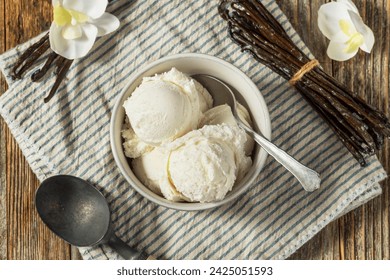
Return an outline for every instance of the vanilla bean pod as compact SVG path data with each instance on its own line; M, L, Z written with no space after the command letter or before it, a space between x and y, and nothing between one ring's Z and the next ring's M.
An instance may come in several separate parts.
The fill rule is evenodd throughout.
M298 90L302 91L302 95L317 112L330 124L332 129L340 136L343 142L351 151L360 163L365 162L364 155L370 155L374 153L373 145L367 145L367 142L363 139L361 137L350 124L351 123L345 121L339 114L332 105L329 104L325 99L319 98L314 94L307 94L307 91L303 87L302 82L298 82L296 86ZM345 141L345 139L350 139L354 141Z
M328 95L322 95L320 90L315 84L311 83L306 79L303 79L296 84L297 89L300 89L301 92L305 92L309 89L312 97L317 103L316 107L326 108L327 113L332 116L339 120L339 123L341 130L347 129L353 137L354 140L360 139L371 149L367 150L368 154L373 154L376 146L374 140L370 134L367 130L367 125L361 120L353 116L351 112L347 110L343 104L332 98ZM362 152L366 149L362 146Z
M13 79L19 79L21 78L21 74L18 70L19 67L26 63L30 56L40 47L46 42L48 41L49 37L49 33L47 33L37 42L30 46L18 59L11 71Z
M59 56L59 55L53 52L48 56L48 57L44 65L41 69L39 69L32 74L31 79L34 82L36 82L42 78L48 71L52 64Z
M307 74L310 78L310 80L316 81L316 83L322 86L322 88L326 89L326 92L329 93L341 102L343 102L353 110L365 117L368 121L372 122L372 125L380 125L380 129L389 130L389 123L386 117L380 112L375 109L358 96L353 94L334 78L326 74L322 71L317 68ZM379 118L380 122L376 122Z
M338 125L338 120L334 118L331 116L320 107L316 107L317 102L305 94L304 96L305 100L314 108L316 108L317 113L321 116L339 138L348 150L354 157L358 162L362 166L366 165L366 161L364 156L360 151L359 144L354 141L346 141L346 139L350 139L352 138L350 134L345 130L343 130L337 129Z
M31 75L31 81L36 82L39 80L47 73L48 73L54 62L55 64L54 74L58 76L57 77L55 82L52 87L48 95L44 100L45 103L49 101L55 93L64 79L73 61L65 58L57 54L50 49L49 34L50 33L46 33L40 40L29 47L18 59L11 72L14 79L21 79L24 73L32 67L37 60L41 57L49 50L51 50L43 66Z
M50 49L49 32L47 32L44 36L35 43L28 48L22 53L13 67L11 71L11 75L13 79L22 79L22 75L33 66L34 63L44 54L49 50L51 50L43 66L32 74L31 79L34 82L36 82L43 78L45 74L49 72L53 63L55 62L56 66L53 73L57 76L56 80L51 89L48 95L44 100L45 103L49 101L55 93L66 76L66 74L73 62L74 61L65 58L57 54ZM118 0L109 0L109 5Z
M327 84L332 85L340 94L334 96L338 98L345 97L350 101L354 103L350 105L356 104L358 107L357 111L369 121L374 126L378 126L379 130L383 131L384 135L390 136L390 123L388 118L384 114L373 107L366 102L361 98L358 95L354 94L339 82L331 76L327 75L322 71L318 71L318 75L323 76Z
M365 165L367 157L373 154L382 146L384 137L390 137L390 123L387 117L382 113L368 104L356 94L352 92L334 78L327 74L318 66L318 62L310 60L292 41L280 24L264 6L258 0L221 0L218 9L220 14L228 23L228 31L231 38L240 46L242 50L250 53L254 58L268 67L272 70L291 82L308 102L330 126L342 142L361 165ZM313 67L306 66L310 63Z
M21 79L23 74L30 68L31 68L35 61L45 53L50 47L50 45L48 37L44 36L44 40L40 41L36 44L33 45L29 48L27 50L21 57L13 68L12 71L12 75L13 79Z
M64 64L66 60L67 59L61 56L55 61L55 67L54 71L53 71L55 75L58 75L60 71L64 65Z
M43 98L45 103L49 102L54 95L61 83L64 79L68 70L73 62L73 60L66 59L62 57L60 58L62 59L58 59L56 65L57 63L57 69L59 69L55 71L58 71L56 80L52 88L47 97Z
M279 48L284 50L284 54L291 55L294 59L294 61L298 62L300 61L304 63L308 62L309 60L303 52L302 50L296 47L291 39L283 28L280 24L265 7L261 3L260 5L254 1L221 1L221 6L223 2L230 2L232 6L235 6L235 12L239 13L240 7L245 7L245 11L246 15L241 13L242 18L246 18L250 14L250 22L257 27L257 34L262 34L262 37L267 41L271 41L271 45L274 45ZM257 11L258 13L256 15L251 11ZM292 48L289 46L293 46Z
M370 127L368 127L368 130L373 137L375 142L376 148L378 151L381 148L384 143L384 138L383 134L382 134L376 130Z
M239 18L236 17L232 18L232 26L240 25L240 28L230 29L230 34L234 37L244 36L246 40L246 46L256 47L261 48L265 57L269 54L274 56L280 60L284 59L293 65L298 62L294 55L301 55L301 52L295 52L293 48L289 51L293 52L293 55L286 51L280 46L287 43L291 43L290 41L282 41L277 39L275 35L271 37L277 41L275 42L270 42L266 36L270 29L263 28L256 33L251 32L253 24L259 25L262 23L252 18L248 21L243 18L244 14L241 12L236 11L231 14L234 16L239 16ZM310 60L306 59L303 63L304 64ZM301 64L299 64L299 69L301 68ZM295 73L291 73L292 76Z
M368 106L361 98L357 96L353 97L352 94L345 91L341 89L338 85L340 84L337 80L321 79L321 76L316 74L317 73L324 72L316 70L307 74L307 76L310 80L315 81L317 85L320 85L323 90L321 93L325 96L333 99L338 101L346 106L351 112L356 114L356 117L363 119L365 123L369 126L374 128L382 132L385 136L390 136L390 130L389 121L378 111ZM367 106L364 106L365 103Z

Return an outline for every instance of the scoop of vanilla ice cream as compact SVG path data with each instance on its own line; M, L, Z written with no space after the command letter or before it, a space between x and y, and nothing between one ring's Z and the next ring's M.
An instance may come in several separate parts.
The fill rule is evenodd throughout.
M199 102L185 94L180 87L172 83L159 80L152 80L143 83L135 90L129 99L125 102L124 106L132 128L137 136L144 142L148 144L157 146L165 142L171 141L176 138L195 128L198 122L197 117L199 113ZM191 116L195 113L195 119Z
M227 193L233 187L236 177L236 168L233 151L224 143L215 139L208 139L205 137L198 137L180 147L171 154L169 162L169 170L170 180L173 184L178 192L192 201L208 202L223 199Z
M204 113L211 108L212 108L213 104L213 100L210 94L205 87L202 86L198 81L194 80L193 79L194 84L199 96L200 108L201 112Z
M169 153L169 150L162 147L157 147L151 151L144 154L137 158L132 161L132 169L134 173L141 182L151 190L157 194L162 195L169 200L174 201L188 201L190 200L180 193L173 187L171 185L169 181L167 169Z
M173 67L171 70L160 75L153 77L149 77L145 78L146 80L153 79L160 79L171 82L179 86L189 95L193 95L198 97L199 107L201 113L205 112L211 108L213 104L213 100L210 94L205 87L195 80L191 78L187 75Z
M190 201L192 200L188 198L178 191L175 186L171 182L169 177L165 176L160 182L160 190L164 197L169 200L172 201L178 202L181 201Z
M139 139L130 125L128 119L126 118L121 132L123 140L124 140L123 144L125 155L130 158L137 158L146 153L151 151L154 147L145 143Z
M224 104L212 108L205 112L204 116L200 123L200 127L207 125L227 124L239 127L238 126L237 122L234 117L230 106ZM238 103L237 112L240 118L244 123L250 127L254 127L249 113L245 107ZM247 134L247 140L245 146L245 155L251 155L255 144L253 138Z
M197 130L205 136L209 138L219 139L225 143L233 150L235 158L236 166L236 181L239 181L245 176L252 164L251 158L245 154L245 148L247 140L247 136L244 130L237 126L233 126L228 124L218 124L216 125L207 125Z
M151 77L145 77L141 83L124 103L124 107L132 129L137 138L134 143L141 141L148 145L157 146L171 141L198 127L199 122L203 116L203 113L211 107L213 101L211 96L204 87L197 82L173 67L170 71ZM130 142L127 148L131 149Z
M164 177L166 173L166 169L168 156L165 149L160 148L156 148L148 152L137 158L132 161L132 170L139 180L151 190L157 194L161 195L160 184Z
M224 124L222 125L208 125L198 130L192 131L168 145L169 155L167 163L166 175L160 183L161 192L167 199L174 200L183 200L205 202L215 201L223 199L226 195L233 187L236 181L242 178L247 172L251 165L251 161L250 157L245 156L244 150L246 139L245 133L237 127Z

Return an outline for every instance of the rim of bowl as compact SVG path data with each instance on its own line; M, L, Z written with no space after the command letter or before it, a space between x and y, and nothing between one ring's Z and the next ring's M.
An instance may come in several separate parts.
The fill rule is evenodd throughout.
M264 114L265 129L260 132L268 139L271 139L271 123L268 108L264 99L259 89L247 75L235 66L224 60L211 55L198 53L182 53L165 56L143 66L134 72L128 77L128 81L119 94L115 102L110 122L110 143L115 162L121 173L129 184L133 188L140 194L147 199L157 204L171 209L189 211L197 211L211 209L228 203L236 199L253 185L255 177L249 182L245 182L241 190L237 191L232 195L226 197L222 200L213 202L199 203L201 202L176 202L170 201L163 197L151 191L133 174L134 179L127 172L120 158L119 152L127 159L123 150L123 144L118 147L115 143L115 134L118 131L114 131L116 116L123 109L121 101L131 85L146 72L170 60L176 60L182 58L197 58L205 60L211 60L222 65L236 73L247 82L250 87L259 94L257 96ZM260 159L259 168L257 172L260 173L264 167L267 158L267 154L264 150L260 148L259 155ZM127 167L132 170L127 161L126 162ZM145 189L139 187L137 184L142 185Z

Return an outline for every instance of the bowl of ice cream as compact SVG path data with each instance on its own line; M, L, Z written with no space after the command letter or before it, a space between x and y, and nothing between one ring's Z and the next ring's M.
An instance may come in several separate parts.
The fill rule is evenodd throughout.
M165 57L151 63L129 76L127 84L116 101L111 118L111 145L114 158L119 169L125 178L134 189L148 199L160 205L177 210L203 210L213 208L232 201L256 184L256 179L264 166L267 155L235 122L230 109L227 105L213 106L213 97L216 93L210 94L206 88L190 76L197 74L207 74L217 77L231 86L240 105L239 110L241 116L254 130L262 132L267 138L271 138L271 127L267 106L256 85L242 72L234 66L218 58L204 54L185 53Z

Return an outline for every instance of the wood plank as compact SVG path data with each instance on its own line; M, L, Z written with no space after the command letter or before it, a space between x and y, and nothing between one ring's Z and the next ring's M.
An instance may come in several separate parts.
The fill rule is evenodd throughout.
M31 171L24 157L8 129L5 129L6 161L6 186L8 235L7 246L7 259L70 259L70 246L56 237L48 229L41 221L35 210L34 201L35 192L39 183L35 176ZM8 49L31 38L48 29L51 22L51 1L16 1L6 0L3 9L5 12L5 48Z
M368 208L365 214L365 221L372 226L368 235L367 233L366 248L367 246L366 255L366 259L380 259L382 255L382 233L381 217L382 199L378 198L373 201L368 203L366 207ZM380 76L381 66L381 59L382 55L380 51L382 39L378 45L378 40L374 47L374 51L372 56L366 58L367 70L368 68L365 89L365 97L368 101L370 103L379 108L381 101L374 95L377 95L375 89L381 88L381 79L372 79L371 77ZM375 32L376 37L381 37L384 29L380 28L382 21L381 17L382 11L382 7L378 7L372 4L366 6L365 13L367 20L367 24L372 27ZM374 55L377 53L378 51L378 55Z
M316 21L318 8L328 0L318 1L294 0L296 1L279 1L278 3L306 44L320 62L326 72L331 73L344 84L356 91L371 104L377 106L389 116L389 39L389 24L390 2L386 0L378 1L354 1L366 23L373 28L376 38L376 44L370 56L360 51L356 57L346 62L333 62L325 55L328 42L320 33ZM296 259L320 258L325 259L389 259L389 179L382 183L383 193L380 197L357 209L329 225L315 237L294 254L291 258ZM388 174L390 174L389 169L389 142L387 138L383 149L379 153L379 158ZM316 256L312 250L320 251Z
M379 90L375 91L380 109L386 113L390 118L390 74L389 67L390 63L389 59L390 53L390 44L389 40L390 36L390 0L385 1L380 1L376 4L381 12L379 16L375 15L380 20L375 29L377 37L384 38L378 42L377 40L378 53L380 53L380 66L378 69L379 72L375 74L379 77ZM383 193L380 199L381 201L381 208L376 211L379 218L374 225L374 241L375 239L374 256L375 259L383 259L390 260L390 180L388 179L382 184L383 188ZM390 140L387 138L383 149L379 156L379 158L388 174L390 174ZM378 243L379 235L381 238L381 244Z
M354 231L355 229L354 236L354 258L357 259L365 259L366 251L367 250L365 242L365 234L366 224L364 220L364 215L365 209L368 206L364 205L360 207L354 211L354 224L355 226ZM368 232L371 233L372 235L372 232Z
M6 193L6 183L5 179L6 171L5 167L6 165L6 149L5 136L6 126L4 120L0 117L0 260L3 260L7 258L7 214L6 210L7 206ZM0 53L5 51L6 38L5 37L5 18L0 23ZM5 78L0 74L0 93L5 91L6 87ZM0 0L0 12L3 16L5 9L5 0Z
M71 252L70 259L73 260L82 260L82 257L77 247L73 246L71 246Z
M374 228L375 220L379 220L375 217L380 217L376 211L376 209L379 207L375 207L375 204L380 203L381 199L380 198L376 198L365 205L364 211L365 231L365 245L365 254L364 259L370 260L375 259L374 253L374 249L375 245L376 242L381 243L381 235L375 242L374 240L379 237L378 236L374 237ZM379 228L379 231L381 231L381 228Z
M5 177L6 179L6 168L5 170L6 162L6 153L5 134L6 126L3 120L4 119L0 119L0 260L5 260L7 257L7 246L8 242L7 235L7 209L6 182ZM0 77L0 87L3 88L5 83L3 79L2 81Z

